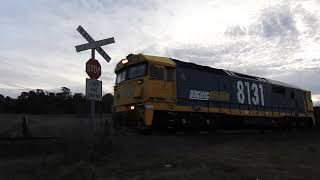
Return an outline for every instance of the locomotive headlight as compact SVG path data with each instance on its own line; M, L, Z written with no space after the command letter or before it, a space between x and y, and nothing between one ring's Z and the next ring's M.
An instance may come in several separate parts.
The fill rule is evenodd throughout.
M128 61L127 59L123 59L121 62L123 63L121 64L125 64L129 62Z
M138 82L138 84L143 84L144 80L143 79L139 79Z
M130 105L130 110L134 110L135 108L135 106L133 104L131 107Z

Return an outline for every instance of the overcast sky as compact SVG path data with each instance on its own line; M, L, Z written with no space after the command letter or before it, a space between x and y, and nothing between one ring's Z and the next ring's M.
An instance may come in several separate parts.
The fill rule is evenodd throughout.
M116 63L130 53L142 53L170 57L201 64L269 78L293 84L311 90L314 94L313 99L320 98L320 0L275 1L229 0L195 0L191 1L167 0L142 1L136 0L88 0L22 1L1 1L0 12L0 74L0 93L6 96L16 97L20 92L38 88L57 92L62 85L68 87L74 92L84 92L86 75L84 66L90 55L90 51L76 53L74 46L87 42L75 30L80 23L96 40L114 36L116 43L102 47L113 59L108 63L97 54L97 58L102 66L103 92L112 92L115 76L113 71Z

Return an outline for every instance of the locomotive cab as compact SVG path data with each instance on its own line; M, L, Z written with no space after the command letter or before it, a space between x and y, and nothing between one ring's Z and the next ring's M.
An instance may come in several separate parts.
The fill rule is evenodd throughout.
M171 59L162 57L149 56L141 54L133 55L131 54L117 64L115 71L117 76L114 88L114 97L113 116L115 123L121 125L138 127L141 129L149 129L152 124L154 112L155 109L168 109L168 106L173 107L175 100L175 64Z

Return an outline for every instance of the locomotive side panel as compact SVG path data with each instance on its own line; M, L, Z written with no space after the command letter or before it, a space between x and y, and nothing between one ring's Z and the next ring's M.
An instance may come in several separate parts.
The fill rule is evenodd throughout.
M305 112L304 101L304 94L302 90L296 89L290 87L286 87L274 85L272 85L271 90L272 104L274 108L281 112L288 112L301 113Z
M218 69L198 69L194 67L189 67L182 63L177 63L176 73L177 85L177 105L188 106L196 106L209 108L236 109L251 110L260 111L264 110L264 107L271 107L271 102L270 98L265 98L270 96L270 85L262 81L230 76L222 70Z
M230 83L232 83L233 88L232 99L231 103L237 103L241 110L242 110L247 113L248 111L250 112L255 111L253 112L260 111L272 111L272 105L270 99L270 84L267 83L263 81L253 79L238 77L229 76L228 78L230 79Z
M297 112L302 113L306 112L305 105L304 101L305 103L304 92L301 90L296 90L297 97L296 98L295 104L296 104L295 108Z
M209 97L208 90L212 90L219 91L219 81L220 77L218 77L214 74L209 72L187 67L177 63L176 74L177 90L177 105L190 106L195 106L208 107L208 99Z
M188 63L179 63L178 61L176 69L177 93L177 106L191 106L194 108L200 107L206 111L211 112L220 109L224 109L232 111L232 109L236 109L239 111L234 111L235 114L250 115L259 115L258 112L266 112L278 116L293 115L305 112L304 98L304 94L303 90L271 84L271 83L261 79L253 77L252 78L229 75L224 71L220 69L207 68L202 66L191 65Z

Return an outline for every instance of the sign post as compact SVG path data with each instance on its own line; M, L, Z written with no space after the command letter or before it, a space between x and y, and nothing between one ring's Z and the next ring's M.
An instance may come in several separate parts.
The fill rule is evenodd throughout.
M95 108L95 101L101 101L102 99L102 81L87 78L86 81L86 99L90 101L90 106L91 118L94 118Z
M95 101L101 101L102 99L102 81L97 80L101 75L101 66L99 62L95 59L95 51L97 51L108 63L111 59L110 56L100 47L102 46L113 43L115 42L113 37L101 40L96 41L79 25L77 29L77 31L89 42L81 45L75 46L77 52L79 52L91 49L91 57L86 63L86 72L90 78L86 78L86 99L90 101L90 116L92 120L92 123L95 124L93 121L94 121L95 109Z

